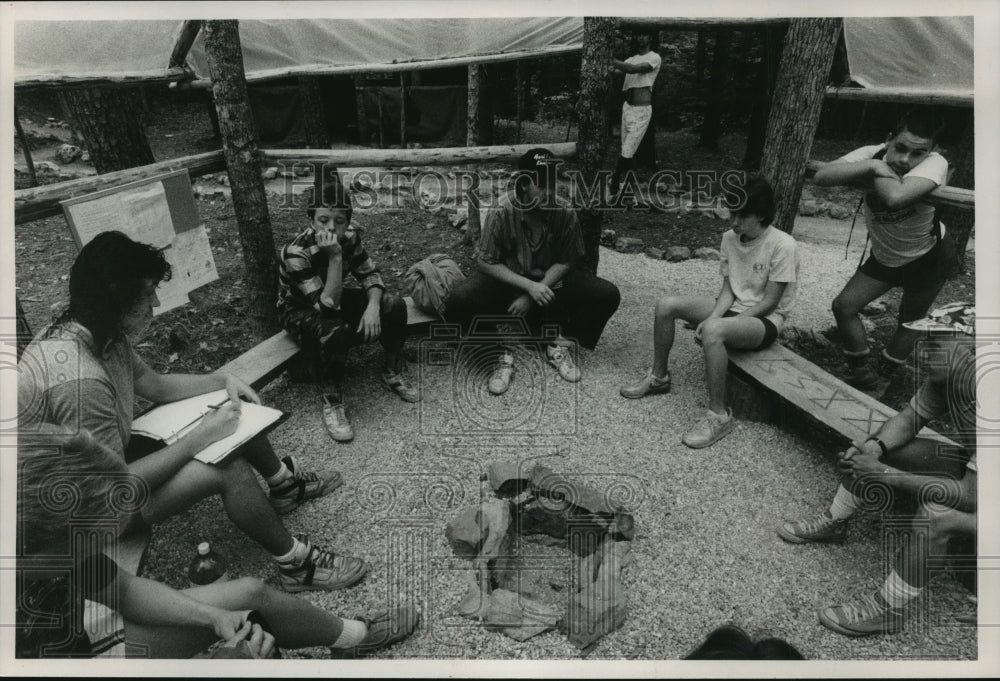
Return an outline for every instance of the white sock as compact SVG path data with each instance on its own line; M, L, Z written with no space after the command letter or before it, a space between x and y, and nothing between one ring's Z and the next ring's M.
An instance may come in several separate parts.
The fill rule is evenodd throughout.
M272 488L280 485L287 479L293 475L287 466L284 461L280 461L280 468L276 473L266 479L268 486Z
M881 354L882 358L897 365L903 365L907 364L907 359L899 359L890 355L887 351L887 349L883 348Z
M272 557L279 563L289 563L297 565L301 564L308 556L311 546L300 541L297 537L293 537L293 545L289 552L281 556L275 555Z
M860 507L859 499L841 484L838 488L829 510L830 516L835 520L845 520L851 517L857 512Z
M882 588L881 593L882 598L892 607L898 609L904 607L907 603L920 595L923 589L911 585L902 579L894 569L886 579Z
M344 649L351 648L360 644L368 633L368 629L364 621L344 619L342 633L332 645L333 648L339 648Z

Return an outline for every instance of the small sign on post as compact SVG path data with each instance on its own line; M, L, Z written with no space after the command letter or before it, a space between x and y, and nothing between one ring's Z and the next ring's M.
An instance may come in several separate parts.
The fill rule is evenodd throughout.
M154 309L154 315L159 315L189 302L188 292L216 280L218 276L206 230L198 214L187 169L182 169L60 202L77 246L81 248L100 233L107 231L120 231L134 240L162 249L173 273L169 281L161 283L157 291L161 304Z

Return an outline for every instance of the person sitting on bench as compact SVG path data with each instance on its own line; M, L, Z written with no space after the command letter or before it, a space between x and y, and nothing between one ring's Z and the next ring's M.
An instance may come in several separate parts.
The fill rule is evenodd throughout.
M381 381L405 402L419 402L419 392L404 378L405 358L402 351L406 336L407 320L406 304L401 296L386 292L380 273L361 242L362 228L352 217L353 209L351 197L336 172L328 173L319 167L316 174L317 184L308 196L307 213L310 225L282 249L280 258L278 312L283 327L299 344L320 382L339 370L339 366L349 348L378 339L385 351ZM339 385L327 385L322 396L324 424L331 438L338 442L350 442L354 437ZM361 289L344 287L344 277L349 273L362 285Z
M18 365L19 432L27 435L37 423L52 423L90 431L100 444L127 462L129 470L145 482L150 496L130 520L130 528L156 523L186 510L205 497L220 494L226 514L241 530L275 556L284 589L292 591L345 588L362 579L369 567L362 559L338 555L311 544L307 537L293 537L278 518L307 501L327 494L342 484L340 473L330 471L320 475L307 471L294 457L277 458L266 436L255 437L221 465L209 465L193 459L202 449L236 431L242 398L259 404L255 391L236 377L217 373L198 375L156 373L132 348L151 323L153 307L158 306L157 285L171 277L171 268L160 249L134 241L120 232L103 232L83 246L69 273L70 305L57 322L42 331L26 349ZM172 402L223 388L227 390L231 401L206 416L196 428L172 444L152 453L141 450L131 434L135 396L157 403ZM254 468L267 482L270 494L266 497L253 473Z
M877 432L864 441L856 441L838 457L842 477L829 509L815 518L782 524L778 529L779 537L790 543L841 542L846 538L847 521L871 499L892 499L892 491L907 493L920 502L919 512L913 523L913 532L930 531L926 545L915 537L897 553L895 566L879 591L851 602L822 609L817 614L822 625L848 636L895 633L904 627L907 609L921 594L928 580L927 554L945 557L948 540L954 536L975 534L977 510L975 308L963 303L957 303L932 311L926 318L906 323L908 330L929 335L918 346L918 356L927 377L907 406L883 424ZM916 435L930 420L944 417L952 422L959 447L949 446L938 440Z
M365 619L344 619L305 600L273 589L257 578L247 577L179 590L157 581L138 577L119 567L95 540L114 526L116 518L132 500L142 499L145 481L131 474L121 457L102 445L88 432L43 423L18 444L18 526L15 642L17 658L90 657L95 652L84 625L85 599L101 603L123 616L125 649L150 658L191 658L221 639L226 642L212 656L266 658L272 654L275 645L286 648L329 646L331 658L364 656L405 638L415 630L420 615L412 604L400 602L384 613ZM72 489L72 503L51 503Z
M584 252L582 236L575 210L557 200L554 157L547 149L535 148L520 156L513 193L500 196L497 206L487 212L476 256L477 271L454 286L446 302L445 319L460 325L464 336L471 334L476 316L506 314L524 319L532 333L541 338L543 324L553 325L560 332L546 344L545 357L564 381L580 381L580 372L572 356L573 340L588 350L595 347L607 322L620 304L620 292L614 284L596 276L579 264ZM497 396L507 391L514 373L513 354L507 349L502 349L499 361L488 382L488 391Z
M705 296L668 296L658 300L654 315L653 366L643 378L620 389L622 397L637 399L653 393L667 393L671 387L668 359L674 342L675 322L678 318L696 326L695 339L704 347L709 399L707 414L682 437L683 444L693 448L709 447L734 429L735 421L725 403L728 362L727 349L763 349L775 341L796 299L799 267L796 242L790 235L770 225L776 208L772 186L762 177L752 177L733 188L743 203L732 212L732 229L724 233L720 249L722 289L716 298Z

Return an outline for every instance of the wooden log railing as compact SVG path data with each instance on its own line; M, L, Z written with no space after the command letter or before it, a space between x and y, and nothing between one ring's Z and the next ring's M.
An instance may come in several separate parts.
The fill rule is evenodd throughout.
M384 167L450 165L515 161L533 145L519 145L417 149L338 149L334 150L304 149L261 149L262 156L270 163L330 163L340 168L374 166ZM226 169L222 150L169 160L134 168L15 191L15 225L60 214L60 201L186 167L192 178ZM972 210L975 206L975 191L945 185L929 193L928 200L934 204ZM575 142L543 145L559 158L574 158L578 147ZM826 163L809 160L805 177L810 178Z
M931 192L925 199L930 203L940 206L947 206L969 210L975 210L975 192L971 190L949 186L941 186ZM820 168L824 167L828 163L810 160L806 166L806 178L811 179Z
M945 92L926 90L921 91L908 89L885 87L870 88L856 87L839 87L831 86L826 89L825 97L829 100L860 101L873 102L900 103L962 107L973 107L975 102L974 93L971 89L967 91Z

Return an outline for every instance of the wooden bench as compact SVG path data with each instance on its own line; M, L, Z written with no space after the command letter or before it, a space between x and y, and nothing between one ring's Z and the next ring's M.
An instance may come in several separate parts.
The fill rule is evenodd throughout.
M729 352L730 364L729 398L739 416L753 420L774 420L788 424L792 406L796 415L804 415L808 421L846 441L863 440L878 430L884 422L896 414L895 410L849 385L780 344L776 343L761 351ZM925 427L920 434L957 447L955 442Z
M236 376L256 389L263 387L281 373L298 354L300 349L298 345L287 332L282 330L221 367L218 371ZM138 574L143 565L150 542L150 531L131 532L118 539L116 562L127 571ZM407 305L407 326L414 326L441 320L438 316L429 314L416 307L411 297L403 297Z

